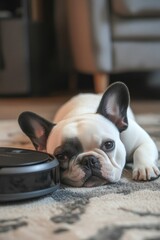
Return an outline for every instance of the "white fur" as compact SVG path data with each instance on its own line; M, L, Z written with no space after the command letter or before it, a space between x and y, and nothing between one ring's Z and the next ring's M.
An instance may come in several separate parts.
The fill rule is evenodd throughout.
M111 122L102 116L98 114L94 114L96 111L102 96L94 94L81 94L74 97L60 108L54 119L54 122L58 123L56 127L54 127L48 139L47 146L47 152L52 153L57 146L61 143L63 138L66 137L78 136L81 141L86 152L94 151L94 154L98 154L102 156L103 154L99 152L101 150L96 150L99 143L104 137L104 133L109 139L110 137L115 140L119 148L114 152L115 156L111 157L115 163L123 169L125 163L123 159L126 155L128 159L133 159L133 179L138 180L148 180L155 177L160 173L156 165L156 162L158 158L158 152L156 146L148 134L135 122L134 117L130 109L128 109L128 121L129 125L127 129L120 134L112 122ZM116 173L118 177L114 177L114 181L119 180L120 176L119 177L120 173ZM53 145L52 138L56 138L56 145ZM117 168L113 168L113 172L115 172Z

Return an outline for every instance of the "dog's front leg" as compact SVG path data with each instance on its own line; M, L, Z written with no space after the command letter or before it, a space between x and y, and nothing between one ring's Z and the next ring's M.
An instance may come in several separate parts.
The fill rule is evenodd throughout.
M138 148L134 151L133 158L133 179L135 180L142 181L151 180L158 177L160 174L160 172L157 166L156 167L156 162L158 158L158 153L157 149L155 145L152 141L148 141L150 142L145 142L138 146Z

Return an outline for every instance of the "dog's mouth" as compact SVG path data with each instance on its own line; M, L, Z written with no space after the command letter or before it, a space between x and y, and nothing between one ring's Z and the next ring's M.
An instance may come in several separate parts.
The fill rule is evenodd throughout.
M68 178L62 178L61 180L63 184L74 187L85 187L89 188L92 187L96 187L104 185L108 183L109 183L109 181L101 176L95 175L90 174L86 174L84 178L83 179L75 180Z
M94 175L91 176L84 182L83 187L95 187L104 185L108 183L109 182L105 179L101 178L97 176L92 176Z

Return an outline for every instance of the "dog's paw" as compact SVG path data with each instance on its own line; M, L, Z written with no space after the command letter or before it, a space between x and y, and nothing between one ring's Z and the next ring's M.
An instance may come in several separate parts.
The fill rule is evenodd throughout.
M132 176L133 180L140 181L146 181L151 180L157 178L160 174L160 170L154 165L150 166L147 166L138 168L134 168Z

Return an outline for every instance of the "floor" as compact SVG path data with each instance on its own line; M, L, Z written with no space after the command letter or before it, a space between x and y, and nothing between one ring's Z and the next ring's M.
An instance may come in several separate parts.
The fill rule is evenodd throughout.
M69 96L61 97L62 96L57 96L55 97L50 97L34 98L36 97L28 98L0 98L0 119L14 119L18 118L19 114L24 111L31 111L41 115L46 118L48 119L52 119L54 114L59 107L66 101L69 99Z
M32 98L0 98L0 119L17 119L20 113L24 111L32 111L37 113L50 120L52 119L56 111L62 104L68 100L71 96L67 95L63 96L57 96L57 95L52 97ZM147 113L151 113L160 114L160 100L139 100L135 101L135 100L130 103L135 114Z

